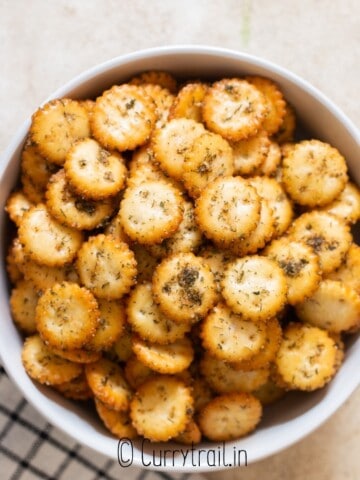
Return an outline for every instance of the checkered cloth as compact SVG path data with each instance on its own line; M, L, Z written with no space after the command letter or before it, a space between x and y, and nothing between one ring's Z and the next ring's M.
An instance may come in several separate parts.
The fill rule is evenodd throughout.
M4 370L0 365L0 480L36 480L40 479L51 480L116 480L122 478L129 480L204 480L201 475L179 474L171 474L130 467L123 470L118 463L100 454L81 446L69 437L51 425L35 410L26 401L8 378Z

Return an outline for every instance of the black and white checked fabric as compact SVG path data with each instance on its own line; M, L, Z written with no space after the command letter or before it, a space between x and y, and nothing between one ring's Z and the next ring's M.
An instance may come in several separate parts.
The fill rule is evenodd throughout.
M201 475L179 474L171 474L140 469L131 467L122 470L118 463L80 445L63 433L51 425L24 399L8 377L4 370L0 365L0 480L114 480L122 479L133 480L204 480Z

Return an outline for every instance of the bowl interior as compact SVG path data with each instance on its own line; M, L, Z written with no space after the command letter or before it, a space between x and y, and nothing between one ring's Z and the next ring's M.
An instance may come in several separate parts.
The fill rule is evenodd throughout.
M114 59L86 72L55 92L51 97L68 96L75 98L92 98L107 88L145 70L164 69L181 78L202 78L213 79L248 74L268 76L278 83L287 99L295 108L299 119L312 136L328 142L335 146L345 155L354 181L360 184L360 166L358 161L359 143L359 133L347 118L328 100L318 91L294 75L268 62L245 54L214 48L185 46L153 49ZM235 466L237 452L246 451L247 461L252 462L273 454L305 436L327 419L346 399L360 382L360 340L355 335L347 345L346 359L339 373L326 388L311 394L290 394L276 404L265 409L263 421L253 434L243 439L227 443L225 457L216 453L223 449L222 444L203 443L185 458L183 453L177 452L165 462L160 460L165 448L179 449L179 445L159 445L134 441L132 446L123 444L122 454L125 459L133 454L133 465L184 471L194 470L212 470L224 468L226 463ZM8 304L8 286L4 267L0 279L0 300L2 308L2 332L0 336L0 353L4 367L27 399L52 423L87 446L116 459L118 454L118 440L113 438L101 425L91 408L68 401L51 390L33 383L23 369L20 358L22 340L11 320ZM1 157L0 204L1 239L0 252L3 265L7 234L9 227L4 208L7 196L16 183L19 170L19 156L29 125L29 119L19 131ZM209 456L209 450L215 452Z

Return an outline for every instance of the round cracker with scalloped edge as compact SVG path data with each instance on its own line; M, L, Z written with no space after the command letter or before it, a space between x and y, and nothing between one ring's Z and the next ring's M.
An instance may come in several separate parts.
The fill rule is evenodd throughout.
M207 350L214 356L219 359L230 362L237 362L248 359L253 355L259 352L265 340L266 325L262 322L254 322L250 320L246 320L234 313L224 304L217 304L202 322L200 335L202 339L203 347Z
M237 142L232 142L231 145L234 157L234 174L244 176L254 174L255 171L260 168L268 156L271 143L266 133L262 130L256 135Z
M92 200L98 200L116 195L124 187L126 179L127 171L123 157L118 152L110 152L105 149L94 139L88 138L77 142L72 146L66 156L66 160L64 166L65 175L73 190L82 197Z
M73 380L81 374L83 367L79 364L70 361L57 356L50 351L41 339L39 335L32 335L25 340L21 355L22 362L26 371L31 378L45 385L54 385Z
M154 301L152 293L152 284L149 282L137 285L132 291L129 296L127 304L127 319L132 328L132 331L136 333L144 340L161 344L168 344L182 338L191 329L191 324L175 322L162 313Z
M256 134L260 128L265 118L266 112L265 100L261 92L255 87L245 80L238 78L229 78L213 83L209 88L203 102L203 119L208 129L223 136L226 139L233 141L238 141L249 137Z
M202 82L189 82L180 89L175 98L169 114L169 119L176 118L186 118L194 120L201 123L202 121L202 111L203 101L207 91L208 85Z
M113 346L122 334L125 327L126 317L125 308L122 302L118 300L97 299L100 317L97 329L94 335L86 347L96 351L107 351Z
M348 179L346 162L344 158L337 149L326 143L316 140L305 140L298 143L284 156L282 164L282 182L289 196L298 204L309 207L318 207L326 205L336 199L338 195L342 192Z
M19 280L11 291L10 300L10 309L13 320L17 327L24 333L28 335L34 334L36 332L35 311L39 297L39 293L32 282L25 280Z
M236 393L224 394L216 397L207 404L200 412L198 418L199 427L205 437L213 441L227 441L239 438L245 436L255 429L261 418L262 414L262 408L261 404L257 398L250 394L241 392L243 393Z
M137 170L143 166L149 166L155 169L159 169L155 164L155 158L153 150L149 142L133 151L131 155L131 158L127 165L130 176L136 174Z
M196 222L195 215L195 210L191 201L184 200L183 205L183 218L178 228L172 236L164 240L158 244L148 245L147 248L151 255L156 258L164 258L174 254L195 251L201 244L203 239L202 234ZM139 271L141 270L139 266Z
M234 170L233 152L231 147L228 142L219 135L211 132L205 132L194 142L186 156L184 161L182 181L190 196L194 198L198 197L206 186L218 177L231 176Z
M99 234L88 239L82 246L78 253L76 266L81 282L98 297L110 300L120 298L128 292L136 280L136 261L133 253L126 243L119 242L109 235Z
M182 381L176 378L168 376L158 376L147 381L139 387L131 403L130 410L130 414L132 422L138 433L151 441L166 441L178 435L183 432L191 418L193 411L193 400L190 388L185 385Z
M143 244L159 243L166 238L170 237L178 228L183 217L183 200L178 190L167 182L161 180L157 181L154 180L145 182L127 189L120 206L119 215L126 234L133 240Z
M286 102L281 91L272 79L257 76L248 76L244 78L259 90L263 94L266 109L265 118L262 124L262 128L270 135L275 134L279 129L282 123L286 113Z
M80 230L91 230L102 226L107 221L114 211L115 203L112 198L94 201L95 200L89 200L74 194L67 180L63 170L60 170L50 178L46 192L46 206L52 216L60 223L66 226Z
M282 341L275 361L276 371L284 383L291 389L310 391L322 388L325 384L329 382L336 372L337 354L337 347L334 341L325 330L312 326L296 323L291 323L285 328Z
M219 177L206 186L197 200L196 205L196 218L199 226L206 236L218 244L223 244L228 245L250 234L255 229L260 217L260 209L261 205L260 198L255 189L246 180L239 177L229 177Z
M72 261L81 245L83 240L83 234L78 230L62 225L50 215L45 205L38 204L27 211L24 215L18 232L20 241L24 246L25 252L35 261L41 264L52 266L60 266Z
M237 259L227 265L222 282L222 293L225 300L229 307L244 318L255 321L264 321L276 315L282 309L286 302L287 287L285 275L276 262L265 257L254 255Z
M127 186L131 186L134 181L137 185L137 177L139 170L145 173L141 176L147 179L158 179L160 176L160 172L162 172L159 167L155 162L155 158L153 150L148 142L146 144L140 147L133 151L130 159L127 165L128 169L128 173Z
M314 292L312 296L296 306L296 313L301 320L317 327L325 329L335 333L350 331L354 331L360 327L360 298L358 293L351 287L344 284L340 281L332 280L323 280L319 285L318 289Z
M175 97L167 88L162 87L159 85L149 83L142 86L145 91L153 101L155 105L156 117L155 128L161 128L166 125L170 112L171 107L174 101Z
M62 282L46 290L39 299L36 308L36 326L43 341L51 347L70 350L75 349L80 349L86 345L94 335L97 328L100 316L97 303L95 298L90 291L74 283L68 282Z
M137 433L135 429L132 425L130 417L128 412L124 411L117 411L110 408L102 402L97 398L95 396L95 405L97 413L107 429L114 435L119 438L124 439L134 439L137 437Z
M35 144L28 140L25 145L21 155L21 183L25 194L33 204L39 203L44 201L44 195L47 184L52 174L56 172L58 168L58 166L50 162L40 154Z
M5 206L5 210L8 214L11 220L15 223L17 227L21 224L21 220L25 212L26 212L34 205L26 196L22 191L14 191L8 198Z
M172 93L177 93L177 81L175 77L167 71L157 70L148 70L140 73L129 80L129 84L134 85L144 85L148 84L159 85L160 87L168 89Z
M115 85L97 98L91 119L91 127L92 133L96 140L104 147L111 150L116 149L120 151L131 150L146 143L150 136L156 121L156 108L152 99L141 86L124 84L120 85Z
M293 218L294 214L291 201L290 201L280 183L276 179L263 176L256 176L248 179L249 184L254 187L260 197L268 201L270 207L273 211L275 223L275 236L281 236L287 230Z
M233 368L246 371L259 369L268 368L273 360L275 359L278 349L279 349L282 336L282 329L278 320L274 317L266 321L265 330L265 341L258 352L253 355L248 359L238 362L232 364Z
M293 223L288 232L290 237L296 240L304 241L309 246L313 248L314 252L318 255L320 268L323 274L327 274L333 271L341 265L352 243L352 236L348 225L340 219L329 213L322 211L313 211L300 215Z
M151 139L151 147L155 155L155 159L159 164L162 170L171 177L177 180L181 180L183 175L184 163L186 157L192 146L205 131L204 127L202 124L190 119L182 118L176 118L168 121L163 128L155 130Z
M280 164L282 158L280 146L276 142L270 141L269 149L265 158L258 168L255 169L252 174L258 176L266 176L270 177L275 176Z
M108 407L117 411L124 411L128 410L132 396L132 391L127 382L124 376L122 368L116 363L108 359L102 358L96 362L85 365L85 373L89 386L96 397Z
M277 131L273 136L273 140L280 144L284 144L285 143L294 141L296 126L296 115L295 110L285 99L285 114L279 127Z
M152 281L154 299L163 313L173 320L178 322L193 323L204 317L214 304L216 299L216 286L214 277L205 261L191 253L180 253L166 258L159 264L155 270Z
M275 232L275 222L274 213L267 200L263 198L261 200L260 217L256 227L249 235L242 239L235 241L229 246L229 250L235 255L241 257L247 255L256 253L259 250L265 247L266 243L271 240Z
M360 220L360 191L358 187L354 184L348 181L343 190L340 194L334 201L327 205L321 208L324 210L336 216L344 221L348 224L354 224Z
M205 262L209 267L214 276L215 281L216 285L216 289L218 293L217 300L221 299L220 293L221 291L221 287L220 283L223 277L225 267L229 262L233 261L235 257L232 253L227 250L221 249L211 244L206 244L199 250L198 254Z
M49 161L58 165L63 165L66 155L72 145L76 141L90 136L90 126L88 113L80 101L64 98L50 101L37 110L33 115L30 130L30 138L32 143L36 145L37 150Z
M170 344L163 345L145 341L134 335L132 347L134 353L141 362L156 372L164 374L173 374L181 372L187 369L191 363L194 357L194 352L191 341L186 337L180 339Z
M321 275L318 256L314 252L312 248L302 241L296 241L288 237L281 237L270 244L265 250L263 254L276 261L284 272L288 288L287 293L287 300L291 305L295 305L311 295L316 289L321 279Z
M258 388L266 382L269 376L269 368L250 369L242 370L238 367L238 364L229 363L214 357L207 352L201 358L199 367L203 376L214 392L221 394L239 392L245 392L250 393Z
M350 247L347 253L344 261L338 269L326 275L324 279L337 280L344 284L353 288L360 294L360 248L357 244L353 243Z

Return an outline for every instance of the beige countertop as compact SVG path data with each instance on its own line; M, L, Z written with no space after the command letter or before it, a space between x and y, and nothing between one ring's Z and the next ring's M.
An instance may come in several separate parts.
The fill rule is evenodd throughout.
M205 44L226 47L251 53L268 59L295 72L323 91L359 126L360 114L358 95L360 71L359 53L360 31L360 8L357 0L240 0L123 0L0 0L0 139L0 151L5 147L18 126L52 91L88 67L117 55L152 46L179 44ZM211 479L272 480L284 478L315 480L358 480L360 476L359 448L360 444L360 390L356 391L341 409L327 422L309 437L283 452L270 458L242 469L210 474Z

